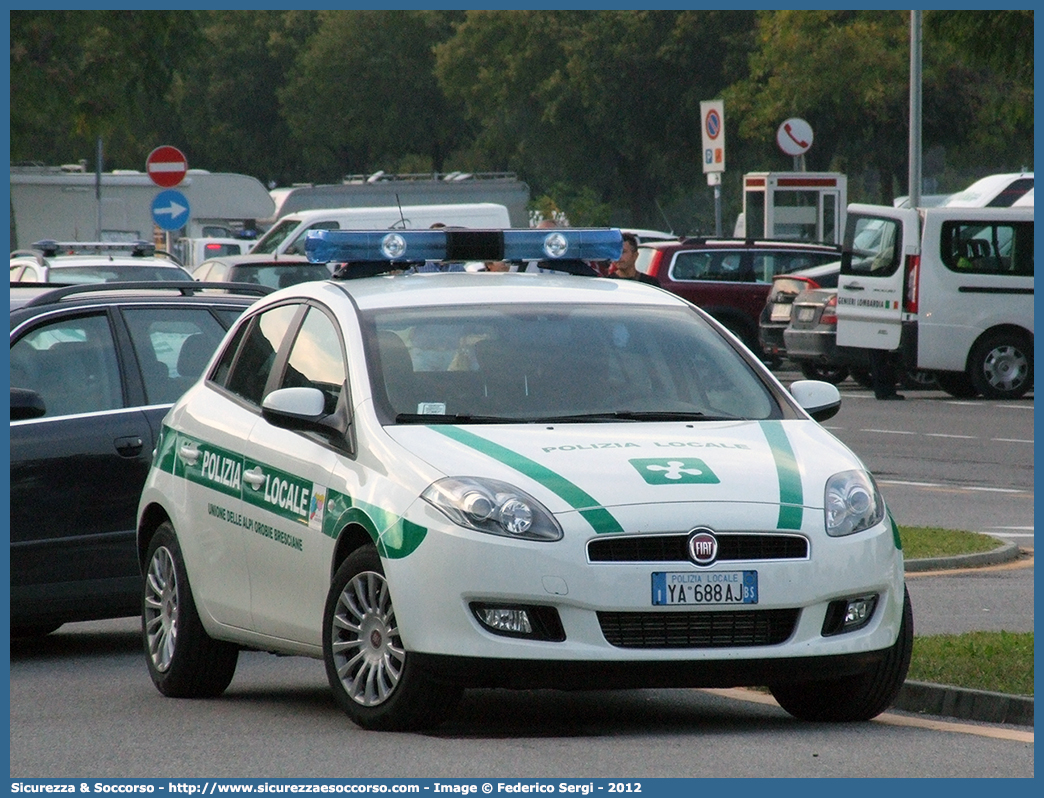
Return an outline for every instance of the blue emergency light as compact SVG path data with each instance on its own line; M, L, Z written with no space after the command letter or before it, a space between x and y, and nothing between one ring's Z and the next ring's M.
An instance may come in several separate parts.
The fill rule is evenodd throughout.
M543 267L554 269L557 261L564 266L579 261L617 260L622 252L622 237L619 228L599 228L509 229L495 230L442 228L433 230L382 230L378 231L314 230L308 232L305 249L310 262L329 263L384 263L390 266L431 261L539 261Z

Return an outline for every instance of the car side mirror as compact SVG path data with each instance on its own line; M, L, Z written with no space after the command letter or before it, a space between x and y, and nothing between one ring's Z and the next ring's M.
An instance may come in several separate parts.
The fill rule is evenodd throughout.
M790 393L800 406L817 422L828 420L837 414L841 405L841 395L836 386L827 382L815 380L800 380L791 384Z
M28 389L11 387L10 392L10 421L17 421L38 418L46 415L46 408L43 398L35 391Z
M275 390L266 396L262 403L262 416L266 421L274 426L290 430L318 432L326 435L337 434L343 435L347 430L346 413L341 412L340 401L338 410L331 414L326 413L326 397L320 389L305 387L294 387Z

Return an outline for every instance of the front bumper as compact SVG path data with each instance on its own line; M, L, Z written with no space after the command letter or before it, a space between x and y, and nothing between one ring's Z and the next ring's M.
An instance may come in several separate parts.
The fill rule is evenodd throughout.
M429 528L423 543L408 557L384 561L404 645L442 679L465 672L473 684L583 686L597 673L600 684L671 686L760 684L819 666L842 673L862 670L895 643L903 611L903 564L888 523L845 538L828 538L822 530L822 509L805 509L803 529L793 531L809 540L808 555L796 558L732 560L701 569L687 561L592 562L586 545L597 536L576 512L559 515L566 536L556 543L533 543L475 533L449 525L435 509L417 504L410 519ZM727 606L652 606L652 573L757 570L759 603ZM539 640L502 636L483 627L470 609L474 602L504 606L551 607L560 619L565 640ZM693 517L721 533L736 528L736 504L695 508L690 505L613 508L624 529L650 534L648 516L653 511L667 530L689 529ZM822 635L829 602L865 594L879 595L871 621L856 631L826 636ZM773 533L778 505L751 505L744 527ZM746 632L765 623L774 625L767 634ZM716 635L722 623L732 629Z

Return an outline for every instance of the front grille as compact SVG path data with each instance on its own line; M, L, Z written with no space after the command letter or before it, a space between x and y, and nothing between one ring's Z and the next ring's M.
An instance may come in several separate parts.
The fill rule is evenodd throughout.
M687 546L688 534L674 534L625 537L598 538L588 543L588 557L591 562L672 562L689 561ZM718 561L783 559L808 559L808 540L800 535L742 533L735 534L720 533L716 535L719 546Z
M717 648L774 645L784 642L792 634L799 615L799 609L775 609L771 610L677 612L597 612L598 618L604 636L611 645L622 648Z

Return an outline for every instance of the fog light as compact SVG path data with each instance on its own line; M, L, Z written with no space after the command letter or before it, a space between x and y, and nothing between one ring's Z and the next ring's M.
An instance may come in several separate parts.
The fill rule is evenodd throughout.
M823 636L830 636L854 631L863 627L871 620L878 601L878 594L869 595L831 601L828 606L822 629Z
M527 635L532 634L532 627L525 609L487 607L477 610L477 615L481 623L493 631Z
M556 608L544 605L514 605L474 602L469 605L472 612L483 628L492 633L503 636L545 641L560 642L565 640L565 632Z

